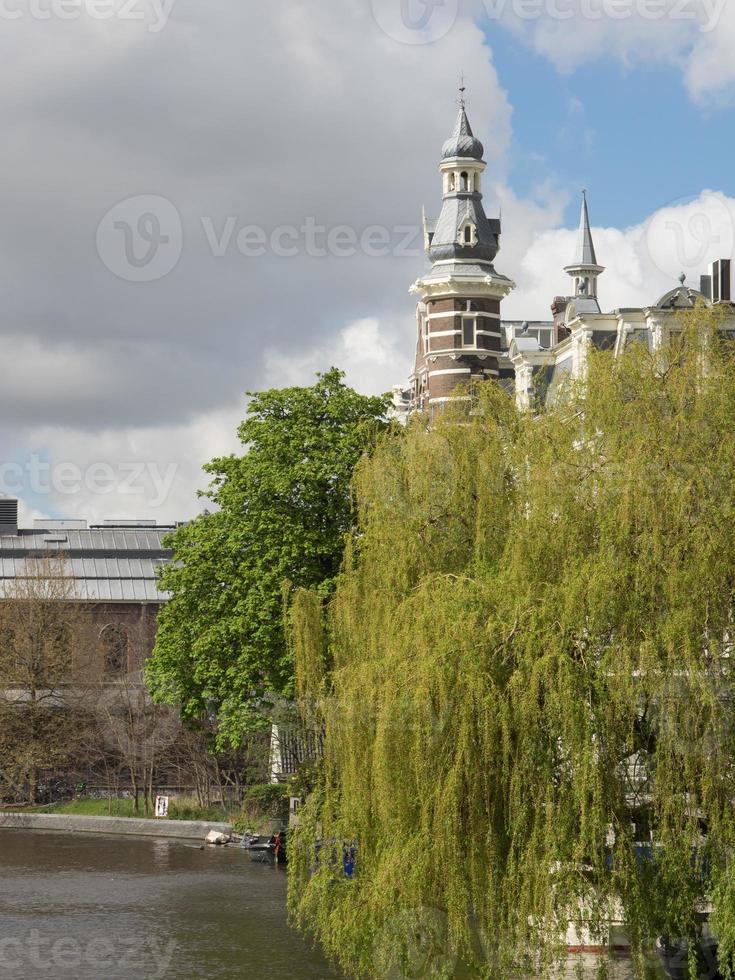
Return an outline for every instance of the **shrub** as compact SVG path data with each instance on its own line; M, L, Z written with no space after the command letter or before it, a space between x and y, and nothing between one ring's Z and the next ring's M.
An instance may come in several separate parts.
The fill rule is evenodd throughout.
M258 784L250 787L245 791L242 810L235 823L236 829L243 830L263 820L279 820L285 824L288 820L289 809L290 787L286 784Z

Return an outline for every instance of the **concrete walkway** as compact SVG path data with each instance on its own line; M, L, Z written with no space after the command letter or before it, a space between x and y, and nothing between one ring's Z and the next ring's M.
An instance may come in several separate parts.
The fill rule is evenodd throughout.
M90 833L116 835L128 835L173 838L203 842L211 829L228 835L232 831L232 825L222 822L178 821L162 819L153 819L81 816L61 814L47 814L0 812L0 830L7 829L42 830L73 833Z

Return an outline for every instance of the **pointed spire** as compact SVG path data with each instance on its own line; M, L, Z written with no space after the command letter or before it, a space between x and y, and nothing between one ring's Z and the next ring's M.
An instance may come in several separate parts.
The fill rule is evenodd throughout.
M578 242L574 261L574 265L581 266L596 266L597 262L595 250L590 228L588 208L586 196L586 190L582 190L582 202Z
M444 144L441 156L445 159L457 157L463 157L478 160L482 160L484 149L483 145L474 135L468 119L464 104L461 104L452 136Z
M593 300L597 305L597 279L605 269L598 264L590 227L586 191L583 190L579 231L577 245L573 263L564 269L572 278L574 282L574 297Z
M474 135L468 119L466 111L465 95L466 87L462 73L459 90L460 94L459 103L459 110L453 133L443 146L442 157L446 159L460 157L482 160L484 149L483 145Z

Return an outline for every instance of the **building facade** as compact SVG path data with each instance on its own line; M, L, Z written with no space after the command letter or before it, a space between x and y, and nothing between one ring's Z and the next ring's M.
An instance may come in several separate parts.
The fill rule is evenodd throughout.
M542 321L503 319L501 302L515 286L511 278L497 271L494 264L500 250L501 218L487 218L482 202L483 146L473 133L462 98L454 131L443 147L439 168L442 182L442 206L438 219L424 219L425 250L432 268L410 288L418 296L415 368L407 386L394 387L394 415L403 419L417 411L432 416L447 402L471 398L472 382L494 378L508 390L522 411L552 403L564 381L583 377L587 352L592 348L622 352L631 341L642 342L652 353L666 342L673 331L681 330L681 313L700 304L722 308L721 328L735 331L735 308L732 303L731 264L729 257L716 261L695 287L687 283L685 274L662 297L652 297L650 305L603 312L598 297L598 280L605 270L598 260L591 230L586 192L582 193L579 233L575 251L567 265L560 264L560 280L564 273L570 278L566 295L550 296L550 319Z
M168 596L159 589L158 570L173 556L162 541L174 528L152 522L110 521L88 527L85 521L36 520L30 529L18 528L18 500L6 498L0 500L0 599L22 596L33 598L33 593L42 591L42 585L28 584L43 578L45 567L63 580L53 594L75 608L75 630L73 668L78 680L93 684L111 682L139 672L152 651L155 640L157 615Z

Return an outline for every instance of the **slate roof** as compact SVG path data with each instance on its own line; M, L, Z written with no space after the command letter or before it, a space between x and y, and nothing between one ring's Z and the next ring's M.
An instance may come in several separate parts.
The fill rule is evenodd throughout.
M571 320L578 316L600 314L601 310L598 299L595 297L577 296L572 298L569 303L566 316L567 322L571 322Z
M422 283L443 282L449 278L468 281L476 280L483 281L489 277L496 281L511 284L511 279L497 272L491 263L446 261L448 262L434 265L430 272L420 278Z
M459 194L445 197L443 202L441 212L436 224L429 253L433 261L458 257L476 258L491 261L496 257L499 247L500 223L498 219L488 219L484 211L479 194ZM462 229L468 222L475 227L476 241L473 245L462 244Z
M655 305L656 308L663 309L693 309L699 302L709 306L711 304L707 297L701 292L685 285L683 282L680 286L669 291L661 297Z
M166 602L169 594L159 591L157 580L158 569L171 560L172 553L163 547L163 538L172 531L171 527L140 528L92 528L81 530L20 530L15 533L0 533L0 596L7 591L11 582L24 576L28 561L51 555L62 555L68 573L73 578L73 596L81 601L146 602Z
M450 159L456 157L463 157L478 160L482 160L484 149L483 145L473 134L464 105L460 107L454 130L451 137L443 144L442 159Z

